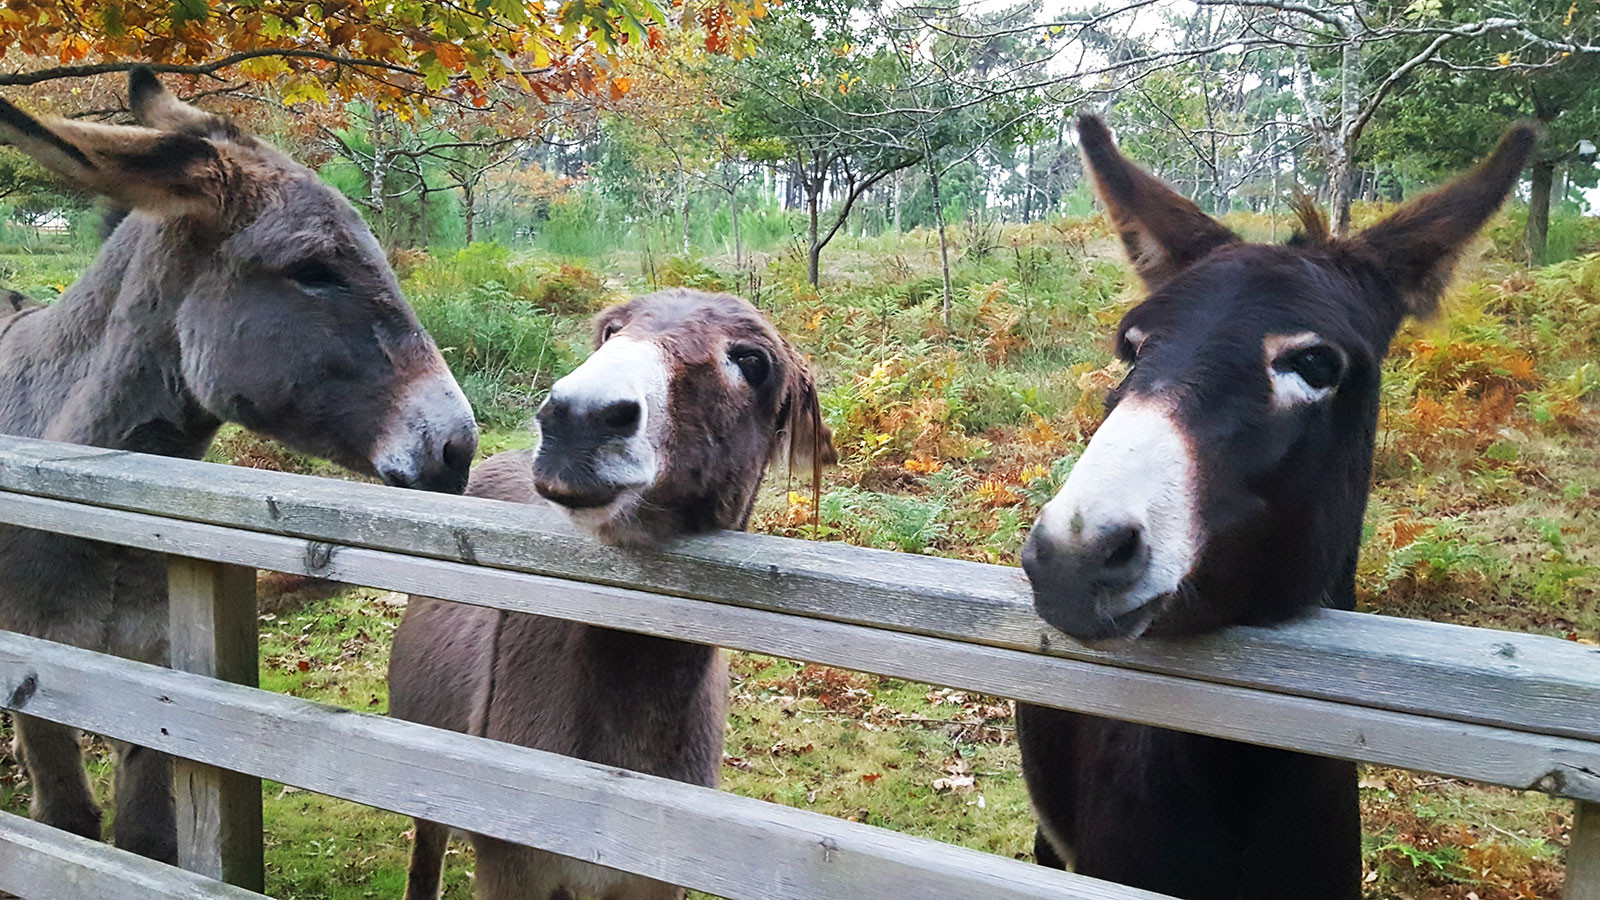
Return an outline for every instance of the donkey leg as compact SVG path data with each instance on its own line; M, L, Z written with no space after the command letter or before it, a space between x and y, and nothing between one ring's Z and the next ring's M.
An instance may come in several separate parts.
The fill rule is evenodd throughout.
M1038 827L1036 831L1034 847L1035 862L1039 865L1065 871L1068 867L1067 862L1057 850L1044 831L1043 827Z
M102 813L94 801L84 768L77 729L20 714L14 714L16 751L32 784L33 794L29 810L33 818L45 824L97 841L101 839Z
M1291 896L1299 900L1359 900L1362 892L1361 828L1356 764L1279 750L1262 751L1263 759L1254 768L1260 800L1249 816L1249 832L1244 850L1240 900L1276 900Z
M685 889L662 882L642 878L624 885L618 886L604 895L604 900L683 900L686 894Z
M474 886L474 897L478 900L577 900L565 890L559 870L549 864L548 855L532 849L474 834L472 841L476 852Z
M443 863L449 839L449 826L419 819L414 819L415 832L404 900L438 900L442 885Z
M168 754L115 740L118 762L115 775L115 816L113 822L113 841L118 848L169 864L177 864L176 804L173 789L173 760Z

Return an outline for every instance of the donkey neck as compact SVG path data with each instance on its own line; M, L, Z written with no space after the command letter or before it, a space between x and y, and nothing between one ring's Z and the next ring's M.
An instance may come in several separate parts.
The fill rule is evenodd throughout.
M202 408L185 387L175 313L192 280L196 261L193 239L184 226L134 214L116 229L87 271L55 305L17 319L0 342L0 432L103 447L196 458L204 454L221 421Z

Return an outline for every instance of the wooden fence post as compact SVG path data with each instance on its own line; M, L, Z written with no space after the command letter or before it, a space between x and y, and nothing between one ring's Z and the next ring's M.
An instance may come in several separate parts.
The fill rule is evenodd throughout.
M255 586L256 572L251 568L169 555L168 568L171 668L253 687L258 686L258 642ZM177 801L179 864L185 869L255 891L264 891L261 779L178 758L174 782Z
M1564 900L1600 900L1600 803L1577 801L1575 805L1575 817L1568 850Z

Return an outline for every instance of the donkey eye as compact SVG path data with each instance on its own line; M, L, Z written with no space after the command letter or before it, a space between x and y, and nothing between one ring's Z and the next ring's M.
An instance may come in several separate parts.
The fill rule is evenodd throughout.
M326 263L320 260L311 259L297 263L284 272L285 276L308 290L323 291L344 287L344 282L339 273Z
M1274 360L1272 366L1275 371L1296 374L1313 390L1323 390L1336 386L1342 374L1343 362L1337 351L1326 345L1314 345L1291 352Z
M731 360L737 365L748 384L753 387L759 387L766 381L770 374L770 362L766 355L758 350L748 349L736 349L730 353Z

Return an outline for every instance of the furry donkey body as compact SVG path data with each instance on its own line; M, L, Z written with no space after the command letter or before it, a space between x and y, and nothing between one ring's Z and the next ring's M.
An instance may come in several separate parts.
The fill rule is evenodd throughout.
M1331 239L1319 214L1305 206L1306 233L1289 246L1249 245L1120 155L1101 121L1085 116L1079 123L1086 166L1150 296L1123 317L1115 348L1132 369L1108 401L1109 413L1059 493L1042 511L1022 554L1041 617L1076 638L1093 642L1203 633L1233 623L1272 624L1321 605L1354 608L1354 573L1369 480L1379 400L1380 362L1404 317L1433 312L1457 255L1513 187L1535 141L1531 128L1514 129L1479 169L1348 239ZM1360 829L1355 764L1020 704L1018 724L1024 775L1041 822L1036 845L1039 862L1192 900L1356 900L1360 894Z
M13 295L0 308L0 433L191 458L201 457L222 423L231 421L396 485L461 491L478 440L471 411L434 345L412 314L376 241L350 205L311 172L220 120L176 100L146 70L134 70L129 92L138 127L35 120L0 99L0 137L70 180L128 209L84 276L48 308ZM45 532L0 526L0 628L156 663L167 661L167 583L161 556ZM16 718L18 753L33 783L32 812L43 822L98 840L102 821L84 778L75 730L19 714ZM170 759L147 749L119 745L114 840L123 847L170 863L177 855Z
M538 416L543 436L537 453L500 453L474 470L468 494L528 504L552 503L607 543L644 548L681 536L746 526L766 464L787 444L791 461L832 462L833 453L805 361L789 348L753 306L736 297L679 290L651 294L603 313L597 324L598 349L582 366L556 384ZM715 786L722 763L727 664L713 647L413 596L395 638L389 677L392 716L705 786ZM483 900L667 900L683 893L672 885L476 835L476 895ZM407 899L437 898L448 829L418 820Z

